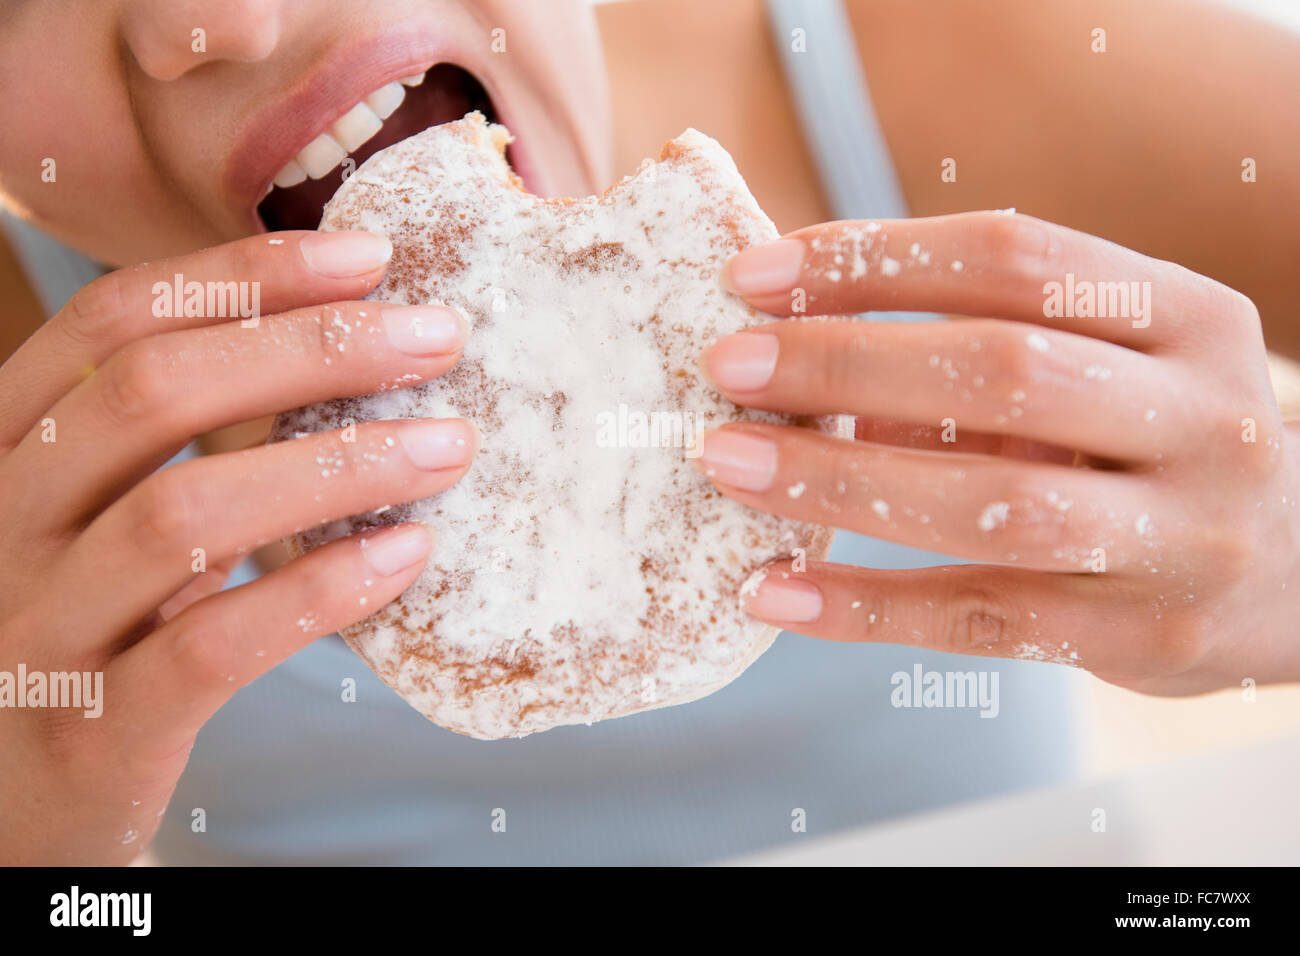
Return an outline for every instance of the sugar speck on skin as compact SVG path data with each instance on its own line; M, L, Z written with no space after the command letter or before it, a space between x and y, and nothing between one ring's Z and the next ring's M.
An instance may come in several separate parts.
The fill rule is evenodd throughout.
M838 269L829 269L826 274L827 279L832 282L839 282L842 278L842 272Z
M1009 502L1000 501L991 503L983 509L978 519L978 526L982 531L989 532L1005 525L1009 515Z
M914 242L909 249L910 253L913 257L918 256L920 251L920 247L919 243Z
M277 239L273 238L268 240L268 244L273 246L285 244L283 239Z
M787 489L787 493L790 498L795 499L799 498L806 491L806 485L802 482L797 482L796 484L792 485Z
M1135 520L1135 530L1141 536L1145 536L1151 531L1151 526L1149 514L1143 513Z
M883 275L892 277L898 275L900 271L900 263L896 260L887 256L883 256L880 261L880 268Z
M890 510L888 503L880 499L874 499L871 504L872 511L883 520L889 520Z
M880 231L882 227L880 223L875 221L871 221L866 224L865 229L866 233L875 233Z
M1154 409L1147 409L1144 416L1145 421L1149 422L1154 421L1157 416L1157 411Z
M951 270L955 272L961 272L964 267L964 263L960 260L954 260L951 264Z
M862 601L854 601L851 605L851 609L859 609L862 605Z
M1096 379L1102 381L1106 381L1112 377L1112 372L1110 369L1096 365L1091 365L1084 369L1084 377L1088 379Z
M1036 332L1029 334L1026 338L1026 343L1030 349L1036 352L1044 353L1049 350L1049 343L1045 336Z

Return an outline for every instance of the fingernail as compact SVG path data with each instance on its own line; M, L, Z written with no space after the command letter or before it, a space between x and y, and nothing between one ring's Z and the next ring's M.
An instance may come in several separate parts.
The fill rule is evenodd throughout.
M313 232L300 239L300 251L309 268L320 275L331 278L347 278L368 273L386 264L392 255L392 245L387 237L372 233L353 231L349 232Z
M451 353L461 349L466 339L467 325L458 313L451 309L437 306L386 306L380 310L389 343L397 350L409 355L424 356Z
M425 560L431 549L431 537L427 530L419 525L380 532L360 541L361 552L369 566L380 576L389 576Z
M781 239L746 249L730 259L723 272L724 286L734 293L744 296L764 295L788 292L797 282L801 271L804 254L804 241L793 239Z
M776 474L778 453L776 444L769 439L749 433L730 430L716 430L705 433L699 462L706 476L715 481L748 491L757 492L766 491L771 485Z
M473 458L477 443L477 438L474 427L464 420L449 419L437 421L416 421L403 423L398 430L398 438L411 462L422 470L435 470L463 466Z
M710 379L722 389L730 391L755 391L766 387L773 376L779 349L779 340L775 335L755 333L740 333L722 337L711 347L706 358L706 367Z
M823 600L820 589L810 582L798 579L789 572L760 569L741 589L745 612L765 620L781 622L807 622L815 620L822 614Z

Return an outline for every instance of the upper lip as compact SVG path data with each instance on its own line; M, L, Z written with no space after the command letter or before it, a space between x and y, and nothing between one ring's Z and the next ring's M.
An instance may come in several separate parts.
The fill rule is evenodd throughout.
M426 71L436 63L452 63L472 73L484 86L502 122L509 122L499 90L482 60L477 61L456 45L448 30L417 26L397 29L341 48L318 68L300 78L281 98L257 112L245 127L227 161L224 178L228 193L248 211L256 227L262 227L255 209L276 174L311 141L351 107L387 83Z

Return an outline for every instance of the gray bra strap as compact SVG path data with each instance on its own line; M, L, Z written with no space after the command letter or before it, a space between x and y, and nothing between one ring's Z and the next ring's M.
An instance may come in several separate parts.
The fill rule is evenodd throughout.
M103 273L103 269L83 255L51 238L33 226L5 211L0 209L0 236L6 239L48 318L58 312L77 290Z
M909 212L884 135L874 111L850 23L840 0L766 0L769 24L797 110L805 138L819 172L823 189L835 219L906 218ZM894 321L930 321L937 317L931 313L881 312L873 314Z
M821 176L823 187L835 218L904 218L908 213L889 150L872 105L852 29L841 0L766 0L769 24L799 116L805 138Z

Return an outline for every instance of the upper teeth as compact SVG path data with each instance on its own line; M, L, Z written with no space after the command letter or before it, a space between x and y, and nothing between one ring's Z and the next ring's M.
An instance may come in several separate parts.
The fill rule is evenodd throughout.
M307 178L320 179L332 171L351 153L375 135L381 128L383 123L403 102L406 86L417 86L423 79L425 74L417 74L387 84L365 97L313 140L280 170L272 180L275 187L288 188L299 184Z

